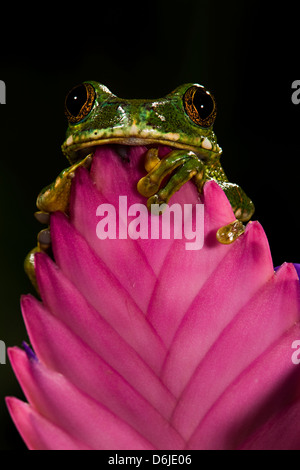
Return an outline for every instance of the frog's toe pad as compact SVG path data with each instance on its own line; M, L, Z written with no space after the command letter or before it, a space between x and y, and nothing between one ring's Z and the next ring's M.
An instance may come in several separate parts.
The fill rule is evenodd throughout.
M36 278L35 267L35 262L34 258L36 253L40 252L40 248L39 247L35 247L34 249L29 252L25 259L24 264L24 268L27 275L37 292L39 292Z
M245 227L240 220L234 220L234 221L220 228L217 232L216 237L219 242L223 244L230 244L234 242L240 235L244 233L245 229Z

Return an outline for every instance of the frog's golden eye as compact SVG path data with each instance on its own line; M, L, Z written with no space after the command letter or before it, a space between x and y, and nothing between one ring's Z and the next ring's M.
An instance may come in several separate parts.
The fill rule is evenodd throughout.
M216 116L216 104L214 99L212 95L203 87L195 85L189 88L184 94L183 99L185 110L191 120L196 124L202 127L210 127L214 123Z
M84 83L73 88L68 94L65 101L65 113L67 118L70 123L78 123L87 116L90 112L93 106L95 98L95 92L94 87L88 83Z

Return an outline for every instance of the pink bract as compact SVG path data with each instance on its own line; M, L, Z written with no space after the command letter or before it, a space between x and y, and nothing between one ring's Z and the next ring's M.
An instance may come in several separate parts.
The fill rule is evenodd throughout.
M99 218L95 213L99 204L111 204L118 209L120 195L127 196L128 206L146 201L136 190L137 181L144 175L143 158L146 147L130 147L129 161L121 159L112 146L97 148L90 172L80 167L73 181L69 216L55 212L51 217L51 235L55 262L43 252L36 256L36 271L42 302L30 295L22 297L22 311L34 353L16 348L10 348L10 360L28 403L9 396L7 403L14 422L29 449L285 449L300 449L300 368L292 360L294 342L300 339L300 288L297 273L292 264L284 264L275 274L266 234L258 222L249 222L245 233L231 245L221 245L215 238L217 229L235 219L225 194L215 182L206 182L201 200L193 183L186 183L172 198L171 204L204 204L204 247L198 250L186 250L184 239L99 239L95 233ZM150 231L150 217L147 213L147 222ZM119 223L124 228L127 222L123 220Z

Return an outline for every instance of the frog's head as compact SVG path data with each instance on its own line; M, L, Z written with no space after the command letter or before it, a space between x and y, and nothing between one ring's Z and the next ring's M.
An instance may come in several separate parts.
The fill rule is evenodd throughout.
M156 100L122 99L111 93L109 89L102 84L92 81L88 81L72 89L66 97L65 106L65 113L69 122L65 141L62 146L62 150L72 164L93 151L96 146L106 144L137 145L153 146L166 145L171 147L192 150L204 160L221 154L221 149L218 145L212 128L216 115L216 104L212 95L202 85L189 83L180 86L164 97Z

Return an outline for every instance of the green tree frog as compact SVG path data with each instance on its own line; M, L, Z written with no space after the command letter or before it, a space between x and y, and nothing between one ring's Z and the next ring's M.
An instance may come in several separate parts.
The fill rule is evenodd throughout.
M129 99L118 98L106 86L94 81L87 81L72 89L68 94L65 101L65 113L69 123L62 149L71 166L61 172L55 181L41 192L37 199L37 219L47 223L47 214L58 210L67 211L72 178L78 166L90 166L95 147L106 144L118 144L118 148L127 151L125 146L138 145L149 146L145 156L145 175L137 184L137 191L147 199L148 208L153 203L159 204L168 202L172 196L186 181L193 180L200 194L206 181L214 179L224 191L233 209L237 220L218 230L216 236L219 242L227 244L232 242L246 230L243 223L250 219L254 211L254 204L239 186L229 182L220 163L220 158L222 151L217 142L213 127L216 116L216 103L212 94L201 85L193 83L181 85L163 98L153 100ZM30 252L25 261L25 269L34 282L34 255L37 251L46 250L50 243L48 229L39 232L38 246ZM158 149L160 145L170 146L170 152L163 158L158 158Z

